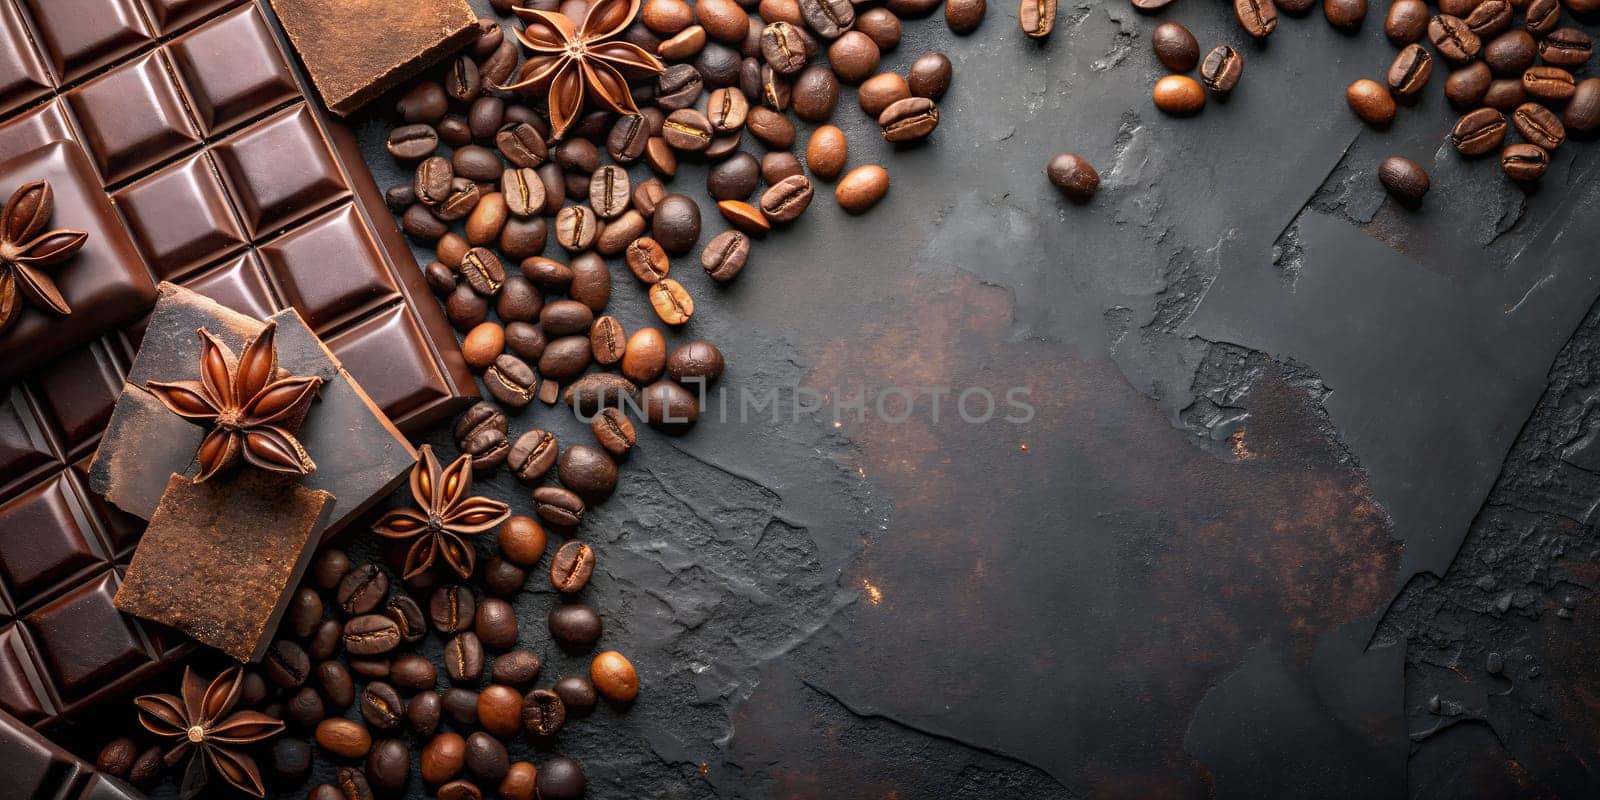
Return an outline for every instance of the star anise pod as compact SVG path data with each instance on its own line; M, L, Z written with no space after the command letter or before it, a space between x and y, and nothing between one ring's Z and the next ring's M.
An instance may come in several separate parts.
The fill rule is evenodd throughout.
M198 797L206 785L208 771L221 775L228 784L258 798L264 797L264 788L258 766L252 757L233 748L262 741L282 731L285 727L283 722L256 711L240 711L229 716L239 698L243 677L240 667L230 667L208 685L189 668L184 671L181 698L167 694L143 695L134 700L142 726L157 736L177 740L177 744L164 756L167 766L174 766L187 755L190 759L180 793L184 799Z
M389 539L414 540L406 555L403 578L409 579L426 571L441 557L452 570L462 577L470 577L475 566L475 549L464 537L477 535L493 528L511 515L507 503L483 497L471 497L472 467L470 455L464 455L442 470L429 445L422 445L420 458L410 474L410 488L418 509L402 508L390 511L373 526L374 533Z
M61 315L71 314L71 309L53 281L40 268L56 264L70 257L82 248L88 237L86 232L64 229L44 230L54 211L53 193L47 181L36 181L18 188L0 210L0 333L11 326L20 315L24 296L35 305Z
M276 322L271 322L245 346L243 355L237 359L229 347L203 328L198 332L201 339L200 380L172 382L147 381L146 386L170 411L190 420L214 426L199 446L200 471L195 480L204 481L233 466L241 460L261 469L288 474L308 474L316 467L290 429L301 423L322 382L320 377L280 377L275 342Z
M581 114L587 98L592 95L600 104L622 115L638 114L627 79L662 73L665 67L658 58L634 44L623 41L607 41L623 31L634 20L642 0L598 0L590 5L580 25L562 13L515 7L514 12L526 22L523 28L514 32L523 45L535 53L519 70L513 82L500 88L531 93L548 89L548 107L553 137L558 139Z

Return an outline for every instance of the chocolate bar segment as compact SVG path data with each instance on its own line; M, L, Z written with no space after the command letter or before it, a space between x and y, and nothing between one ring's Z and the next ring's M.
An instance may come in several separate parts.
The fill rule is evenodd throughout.
M464 0L414 0L401 4L385 0L272 0L273 8L328 108L343 117L456 51L476 36L476 15Z
M93 766L77 758L54 744L13 716L0 711L0 775L5 777L5 793L6 797L71 800L141 800L144 795L111 776L97 772Z

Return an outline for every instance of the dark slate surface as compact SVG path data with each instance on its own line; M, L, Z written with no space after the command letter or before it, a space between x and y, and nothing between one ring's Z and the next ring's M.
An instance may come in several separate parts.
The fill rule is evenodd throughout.
M901 70L928 48L949 51L957 73L932 142L900 150L884 145L847 90L839 113L856 163L885 163L895 188L872 214L850 218L822 195L799 225L758 245L754 263L732 288L715 287L685 258L674 272L697 298L697 317L674 341L709 337L726 351L732 415L675 440L646 431L615 496L582 529L601 556L587 599L607 616L603 646L628 652L643 673L643 699L569 727L558 744L590 771L593 797L1336 797L1593 795L1597 677L1590 588L1600 579L1590 521L1600 489L1600 320L1595 317L1596 147L1564 146L1539 191L1524 194L1487 162L1461 162L1443 141L1454 116L1439 95L1443 75L1390 132L1366 131L1344 106L1342 90L1355 77L1381 76L1395 50L1381 37L1381 2L1358 35L1338 35L1317 16L1285 20L1267 46L1244 43L1224 5L1188 2L1171 10L1203 43L1240 45L1248 64L1239 92L1189 121L1161 116L1147 98L1160 70L1145 42L1156 21L1118 3L1070 2L1046 44L1024 39L1013 7L995 4L977 35L953 38L938 18L913 22L883 67ZM818 414L738 417L738 392L851 394L891 387L1027 387L1036 415L1026 424L959 422L945 397L937 423L928 394L905 423ZM1088 156L1105 178L1100 196L1085 208L1064 204L1040 174L1047 157L1066 148ZM1435 188L1419 212L1386 201L1373 173L1388 154L1405 154L1431 168ZM546 654L545 682L587 663L553 649L542 622L554 599L537 575L518 604L524 643ZM616 265L613 310L629 329L654 321L638 286ZM382 186L405 178L381 150L385 124L368 120L361 129ZM572 419L538 408L513 423L588 438ZM501 474L483 489L527 511L527 490ZM689 165L672 186L702 197L704 168ZM723 227L708 208L705 240Z

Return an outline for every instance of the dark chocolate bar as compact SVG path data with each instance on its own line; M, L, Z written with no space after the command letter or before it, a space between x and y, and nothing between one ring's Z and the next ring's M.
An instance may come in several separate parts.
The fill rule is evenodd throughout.
M10 715L0 711L0 774L5 780L5 796L30 800L141 800L144 795L116 778L97 772L94 766L75 757Z

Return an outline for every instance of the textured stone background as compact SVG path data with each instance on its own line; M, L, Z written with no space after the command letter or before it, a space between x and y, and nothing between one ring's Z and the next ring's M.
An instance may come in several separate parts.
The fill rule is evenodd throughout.
M1599 578L1591 519L1600 487L1600 316L1596 316L1597 148L1567 144L1537 192L1507 183L1491 161L1463 162L1449 148L1441 76L1388 133L1365 130L1343 104L1342 89L1356 77L1380 76L1395 52L1381 34L1382 2L1355 36L1336 33L1319 16L1283 20L1267 46L1244 42L1224 4L1189 2L1151 19L1118 2L1064 2L1054 37L1041 45L1019 33L1015 8L997 2L975 36L953 37L939 18L911 22L883 68L902 69L928 48L948 51L957 68L936 135L921 147L887 147L847 90L839 109L855 163L882 162L894 177L890 196L866 217L844 216L825 189L799 225L759 243L752 265L732 288L715 287L687 258L677 268L699 311L677 340L711 338L731 362L722 387L856 392L892 386L1029 387L1038 415L1028 424L966 425L923 404L906 424L812 416L704 422L684 439L644 433L615 496L581 530L601 556L587 599L607 616L603 646L628 652L643 674L643 699L568 727L559 744L589 770L592 798L1326 796L1593 796L1600 681L1591 588ZM1205 47L1231 42L1247 57L1241 89L1191 120L1155 112L1147 93L1160 72L1146 41L1161 18L1185 22ZM543 620L554 598L537 575L519 603L523 642L548 656L544 682L586 664L551 647ZM1105 180L1088 207L1063 204L1040 171L1063 148L1088 156ZM1435 186L1420 212L1384 199L1375 165L1394 153L1428 166ZM654 320L637 284L616 265L613 310L630 330ZM381 186L403 178L381 149L384 123L361 126ZM513 422L586 440L574 420L540 407ZM527 490L501 474L483 490L528 510ZM703 198L704 166L686 165L673 185ZM705 241L724 226L707 205Z

